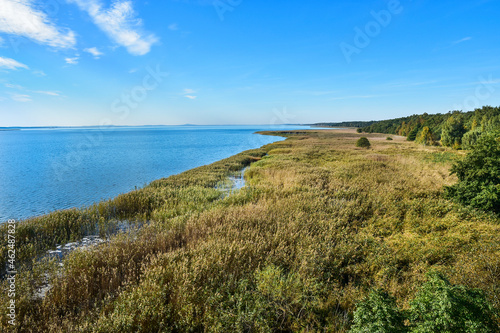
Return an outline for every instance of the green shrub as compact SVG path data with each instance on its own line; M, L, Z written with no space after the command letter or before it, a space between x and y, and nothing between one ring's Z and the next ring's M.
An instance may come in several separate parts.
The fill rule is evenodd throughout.
M357 128L356 132L357 130L357 133L362 133L363 132L362 128Z
M386 140L393 140L393 138L391 137L387 137Z
M430 271L427 275L427 281L420 288L415 297L410 303L411 307L408 311L399 310L394 299L384 291L378 290L372 291L369 296L359 303L354 314L354 323L349 332L354 333L364 333L379 332L388 333L393 332L402 333L406 332L417 333L453 333L457 332L466 333L489 333L498 332L499 327L495 322L493 309L480 289L469 289L462 286L452 285L442 274Z
M439 273L429 273L428 280L421 288L412 302L410 311L411 333L418 333L436 332L445 333L464 332L462 333L498 332L498 328L493 319L493 312L482 291L477 289L468 289L463 286L457 286L453 285Z
M356 141L356 147L367 148L369 148L371 145L369 141L366 137L362 137Z
M395 299L382 290L375 290L370 293L369 296L359 303L354 314L354 324L351 328L350 333L376 333L380 332L389 333L398 333L407 332L404 322L405 319L403 313L397 308Z
M457 175L459 182L452 186L445 188L447 197L452 199L460 203L476 208L497 213L500 213L500 133L496 132L482 135L470 153L462 160L453 165L450 172Z

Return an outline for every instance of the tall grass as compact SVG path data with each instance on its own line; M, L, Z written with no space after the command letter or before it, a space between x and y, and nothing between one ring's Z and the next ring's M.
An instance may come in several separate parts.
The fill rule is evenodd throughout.
M430 268L443 272L454 283L482 289L497 311L500 307L500 220L493 215L463 208L442 198L442 187L456 181L448 172L453 156L437 157L440 148L418 146L395 137L393 141L385 141L385 136L373 134L367 136L372 144L369 150L355 148L356 133L333 131L303 131L276 134L287 136L287 140L155 182L144 188L85 209L62 212L19 223L27 238L20 245L26 262L55 244L80 237L86 233L106 229L117 219L148 221L135 233L112 236L108 243L86 251L75 251L64 260L64 268L39 262L20 272L19 331L76 332L311 331L346 332L350 326L355 305L373 288L383 288L393 295L400 306L406 308ZM250 165L245 175L247 186L228 197L214 188L231 173ZM36 292L48 271L51 288L45 298L36 297ZM1 327L7 328L6 318L2 316ZM30 247L31 240L38 242Z

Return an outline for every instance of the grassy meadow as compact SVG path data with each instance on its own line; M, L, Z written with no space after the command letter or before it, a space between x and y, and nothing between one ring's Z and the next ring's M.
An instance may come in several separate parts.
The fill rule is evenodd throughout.
M19 222L16 236L19 271L16 288L17 326L11 327L6 316L8 297L3 294L0 300L0 331L33 332L348 332L357 305L372 289L382 288L395 297L398 306L406 309L430 270L442 272L452 283L483 290L496 312L500 312L500 217L466 208L443 198L443 186L455 183L457 178L449 175L450 165L466 153L442 147L421 146L395 135L358 134L353 130L307 130L264 134L286 136L287 140L244 152L224 160L153 182L146 187L89 207L63 211ZM43 257L46 251L66 242L77 240L89 234L99 234L110 242L88 250L72 252L61 265ZM230 175L247 166L245 187L228 196L217 187ZM2 269L6 262L6 225L0 227ZM370 140L371 148L355 148L355 142L362 135ZM129 232L115 232L124 220L133 227ZM45 297L40 297L38 289L48 282L51 287ZM7 290L7 281L2 277L2 293Z

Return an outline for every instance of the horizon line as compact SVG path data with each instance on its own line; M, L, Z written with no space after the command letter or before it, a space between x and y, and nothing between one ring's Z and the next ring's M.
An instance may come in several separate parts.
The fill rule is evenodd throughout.
M186 123L188 124L161 124L153 125L149 124L143 125L56 125L34 126L8 126L0 127L0 129L28 129L51 128L84 128L82 127L97 128L102 127L106 128L113 127L163 127L186 126L313 126L313 123L309 124L192 124Z

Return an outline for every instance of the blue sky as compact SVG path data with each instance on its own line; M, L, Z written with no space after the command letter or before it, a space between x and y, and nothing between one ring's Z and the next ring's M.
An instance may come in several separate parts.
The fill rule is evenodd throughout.
M267 124L384 119L424 112L443 113L455 109L470 110L483 105L500 105L500 35L497 30L500 1L489 0L463 1L392 0L378 1L343 1L183 0L39 0L0 0L0 126L47 126L175 124Z

